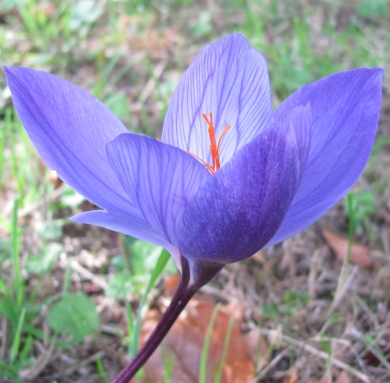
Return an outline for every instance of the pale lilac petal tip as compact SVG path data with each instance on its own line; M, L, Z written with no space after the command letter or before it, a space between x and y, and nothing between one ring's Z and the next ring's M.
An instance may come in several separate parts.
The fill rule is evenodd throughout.
M191 152L202 158L205 162L210 163L210 142L207 125L201 114L213 114L217 140L227 125L232 127L224 137L220 152L222 165L228 162L236 152L269 125L273 117L267 68L267 63L260 52L250 47L247 40L241 34L235 33L205 47L194 60L184 75L171 100L164 123L162 141Z

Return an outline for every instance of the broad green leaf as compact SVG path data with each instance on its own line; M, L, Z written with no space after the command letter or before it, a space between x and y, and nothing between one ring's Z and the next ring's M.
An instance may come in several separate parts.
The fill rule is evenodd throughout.
M386 3L386 1L380 0L365 0L367 1L362 1L357 8L357 14L362 17L383 16L387 16L388 12L388 7Z
M65 183L64 185L64 192L61 198L61 204L65 206L72 207L76 207L78 206L85 200L83 196L82 196L73 189L67 185Z
M71 336L73 343L81 341L87 336L97 329L99 322L99 316L96 310L96 306L94 301L86 295L81 293L67 295L59 302L51 308L48 314L48 324L58 334Z
M56 261L63 248L61 244L55 243L48 243L42 250L41 255L31 256L27 259L26 265L26 269L30 272L38 274L43 273L49 270L53 262Z
M38 232L39 235L42 239L51 240L61 237L62 233L63 222L57 221L52 221L44 223Z
M129 292L133 291L133 284L131 280L131 276L126 272L122 272L115 274L109 278L108 282L108 286L105 291L105 295L109 298L120 299L125 299Z
M106 98L105 103L118 118L122 120L128 119L130 116L128 104L129 104L127 99L125 95L123 94L115 94L108 96L107 99Z

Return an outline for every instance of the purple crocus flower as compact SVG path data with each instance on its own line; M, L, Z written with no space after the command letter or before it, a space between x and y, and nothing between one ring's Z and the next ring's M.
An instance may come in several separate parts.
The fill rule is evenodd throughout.
M242 35L235 33L203 48L189 67L174 94L166 114L161 141L129 132L107 107L84 90L56 76L24 68L6 68L6 75L18 115L38 151L49 167L56 170L61 178L81 194L104 210L89 212L73 217L74 221L100 226L160 245L169 251L182 271L182 284L169 312L163 321L172 323L193 293L212 278L224 265L247 258L262 248L276 244L296 234L314 222L339 200L355 182L365 166L374 141L381 102L381 86L382 70L362 68L335 74L301 88L286 100L273 112L271 103L267 64L261 53L251 47ZM137 362L140 366L167 331L157 330L152 345ZM115 382L124 382L134 373L123 373Z

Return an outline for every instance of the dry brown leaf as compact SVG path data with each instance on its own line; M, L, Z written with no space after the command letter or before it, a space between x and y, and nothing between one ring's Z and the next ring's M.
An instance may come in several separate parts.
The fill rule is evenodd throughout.
M332 383L333 379L332 380L332 375L328 370L318 383Z
M193 300L188 305L171 329L163 343L163 347L160 346L145 365L145 382L164 382L164 370L162 356L168 358L170 354L175 360L170 382L175 383L191 383L199 381L199 367L205 336L215 307L213 303ZM235 323L232 329L229 346L221 379L221 383L240 383L248 381L253 378L254 370L254 364L249 355L239 328ZM207 362L207 382L212 382L215 373L215 369L221 359L230 317L220 309L216 318L211 338ZM149 313L141 328L141 345L148 338L160 319L160 315L156 310Z
M350 383L350 379L348 373L346 371L342 371L339 376L335 382L336 383Z
M296 383L298 379L298 370L296 367L293 367L288 371L288 375L284 378L283 383Z
M337 257L340 261L343 261L347 254L348 250L348 240L333 233L327 228L322 228L322 233L329 245L335 253ZM355 243L352 244L351 252L350 261L356 264L361 268L366 268L371 266L372 264L369 253L369 248Z
M180 278L181 278L179 274L176 274L168 276L164 279L164 292L166 296L173 296L180 282Z

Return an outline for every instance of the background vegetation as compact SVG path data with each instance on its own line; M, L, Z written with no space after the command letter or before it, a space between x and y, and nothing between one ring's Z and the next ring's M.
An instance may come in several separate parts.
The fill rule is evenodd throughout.
M185 69L203 45L236 30L246 36L252 45L263 52L269 62L274 107L299 87L335 72L358 67L381 67L385 69L383 106L377 140L366 171L348 197L329 212L320 222L283 244L257 254L247 261L229 265L214 282L204 288L173 331L164 347L147 367L138 381L193 382L323 382L388 382L390 378L390 228L390 145L390 4L383 0L304 0L197 0L0 0L0 66L22 65L55 73L87 89L108 105L130 130L158 137L169 100ZM176 281L174 265L160 248L98 228L69 222L69 216L95 208L60 181L44 164L35 151L15 114L3 74L0 68L0 382L106 382L113 379L148 334L166 305Z

